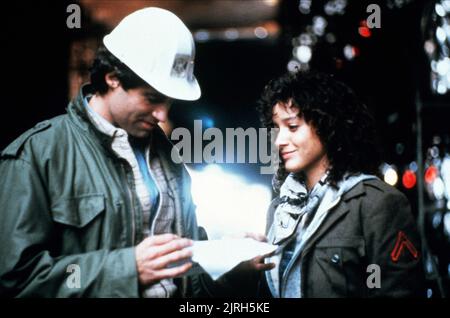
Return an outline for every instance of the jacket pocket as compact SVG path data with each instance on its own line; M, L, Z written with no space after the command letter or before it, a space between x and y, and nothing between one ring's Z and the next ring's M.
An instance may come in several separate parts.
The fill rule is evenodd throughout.
M316 263L321 270L322 275L329 286L324 290L330 290L331 294L340 297L345 297L350 296L353 292L361 283L360 279L361 275L363 260L365 253L365 242L363 237L356 236L351 237L327 238L321 241L316 245L315 252Z
M100 214L105 211L105 199L103 194L88 194L86 195L61 199L52 205L52 211L53 219L55 222L70 226L77 228L82 228L89 224L94 219Z
M324 249L331 248L345 248L352 249L361 257L365 256L365 242L363 237L359 236L352 237L327 238L319 242L316 246L319 250L320 248Z
M56 238L55 243L60 254L76 254L101 249L105 242L110 236L109 227L105 227L105 198L103 194L87 194L79 196L60 199L52 205L52 216L56 226L55 236Z

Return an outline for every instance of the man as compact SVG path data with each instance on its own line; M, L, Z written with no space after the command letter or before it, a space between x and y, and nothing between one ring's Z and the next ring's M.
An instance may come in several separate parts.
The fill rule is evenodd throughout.
M195 48L192 35L180 19L168 11L157 8L145 8L128 15L103 41L105 47L100 48L91 71L91 83L82 87L78 96L70 103L66 114L40 123L22 135L1 152L0 174L3 185L0 197L0 295L15 297L157 297L192 296L200 291L201 282L197 276L180 279L191 267L189 251L185 249L199 236L190 189L189 176L183 165L174 163L170 156L173 147L157 124L166 121L171 99L194 100L200 98L200 88L193 74Z

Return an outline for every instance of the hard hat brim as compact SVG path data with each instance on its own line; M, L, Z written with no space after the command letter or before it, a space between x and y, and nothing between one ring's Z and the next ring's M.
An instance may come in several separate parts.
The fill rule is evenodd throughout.
M201 90L197 80L194 76L191 81L186 81L185 79L171 78L165 82L161 80L147 80L144 75L142 78L151 86L159 92L171 98L181 100L191 101L198 100L201 95Z

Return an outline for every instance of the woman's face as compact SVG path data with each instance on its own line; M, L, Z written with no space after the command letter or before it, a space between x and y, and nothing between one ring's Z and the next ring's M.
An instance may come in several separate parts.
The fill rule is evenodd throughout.
M299 108L290 102L286 103L277 103L273 108L273 113L272 117L275 127L279 129L275 142L287 171L296 173L302 171L306 174L307 178L325 172L328 166L328 159L324 148L320 140L315 131L314 127L305 122L303 118L298 116L299 112Z

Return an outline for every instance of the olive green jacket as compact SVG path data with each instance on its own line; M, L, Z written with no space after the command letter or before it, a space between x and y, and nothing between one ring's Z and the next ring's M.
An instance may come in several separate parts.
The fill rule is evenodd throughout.
M40 123L23 134L0 153L0 179L2 184L0 195L0 296L16 297L139 297L139 288L136 267L134 248L142 239L142 213L134 187L131 167L127 162L115 155L111 148L112 138L99 132L89 120L83 102L83 92L69 104L67 114ZM182 236L198 239L198 229L194 212L195 208L190 195L190 178L184 166L171 161L172 144L159 129L152 134L151 148L158 153L170 188L175 197L176 218L174 232ZM195 276L189 283L185 278L180 285L181 296L191 296L199 291L200 283ZM86 85L82 91L90 89Z
M425 277L422 261L420 236L407 198L401 192L378 179L362 181L344 194L340 203L331 210L317 231L305 244L303 251L297 256L302 270L300 284L302 298L367 297L425 297L424 285ZM273 216L280 201L278 198L273 201L268 210L267 231L273 222ZM270 293L262 288L261 294Z

